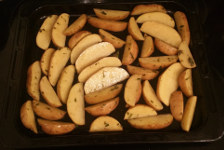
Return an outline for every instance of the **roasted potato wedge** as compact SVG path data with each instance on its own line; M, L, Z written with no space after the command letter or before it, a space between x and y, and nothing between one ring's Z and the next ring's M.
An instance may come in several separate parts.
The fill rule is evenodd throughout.
M182 120L184 108L184 104L183 95L181 91L176 91L172 93L170 99L170 107L171 113L173 116L175 120L180 121Z
M132 34L132 37L136 40L144 40L144 38L134 18L135 17L131 17L129 20L128 27L128 31L131 36Z
M142 4L135 6L132 11L131 14L132 15L140 15L145 13L154 12L161 12L165 13L167 12L165 8L161 5L157 4Z
M161 52L167 55L171 56L172 55L176 55L178 51L178 49L164 42L157 38L155 38L154 41L154 43L157 49Z
M51 48L50 48L46 50L43 54L40 60L40 66L42 71L45 75L49 75L48 74L50 63L51 57L55 51L55 49Z
M181 73L178 79L178 82L181 89L184 94L188 97L194 96L193 95L193 87L192 74L192 70L190 69L186 69L185 71Z
M154 51L154 46L152 37L145 34L145 40L144 40L142 48L140 57L143 57L141 58L145 57L149 57Z
M92 34L91 33L91 32L84 30L83 31L79 31L72 36L71 37L68 42L68 47L71 49L75 48L73 47L76 46L78 42L88 35Z

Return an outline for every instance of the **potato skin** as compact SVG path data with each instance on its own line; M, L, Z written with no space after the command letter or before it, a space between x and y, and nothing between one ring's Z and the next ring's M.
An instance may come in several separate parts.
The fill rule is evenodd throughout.
M71 49L82 39L86 36L91 34L91 32L83 30L84 31L80 31L76 33L69 39L68 43L68 47Z
M157 49L161 52L167 55L171 56L172 55L176 55L178 51L178 49L164 42L157 38L155 38L154 42Z
M165 13L167 12L165 8L161 5L157 4L147 4L143 5L145 4L142 4L135 6L132 11L131 14L132 15L138 15L150 12L161 12Z
M179 84L180 88L184 94L188 97L194 96L193 95L193 87L192 74L192 70L190 69L186 69L185 71L181 73L178 79Z
M170 99L170 107L171 113L173 116L175 120L180 121L182 120L184 108L184 104L183 95L181 91L176 91L172 93Z

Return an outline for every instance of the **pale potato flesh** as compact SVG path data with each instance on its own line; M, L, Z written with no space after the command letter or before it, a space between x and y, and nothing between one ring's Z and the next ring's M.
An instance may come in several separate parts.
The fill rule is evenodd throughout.
M143 58L144 57L149 57L154 51L154 45L152 37L145 34L145 38L143 44L141 52L141 56L139 56Z
M46 50L43 54L40 61L40 64L42 72L46 75L48 75L50 63L51 57L55 51L55 49L51 48L50 48Z
M131 17L129 20L128 26L128 30L129 34L131 34L135 40L144 40L144 38L134 18L135 17Z

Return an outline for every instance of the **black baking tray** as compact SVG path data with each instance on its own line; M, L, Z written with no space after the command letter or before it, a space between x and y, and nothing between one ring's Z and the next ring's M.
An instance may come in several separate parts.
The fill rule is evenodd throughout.
M10 27L9 35L6 46L0 52L2 59L4 56L4 73L2 70L2 82L0 94L1 98L0 105L0 141L5 147L20 148L30 148L67 146L88 145L126 144L129 143L164 143L197 142L209 142L217 140L222 136L223 130L222 123L220 116L219 109L217 108L218 100L213 98L214 93L210 90L212 81L206 52L203 41L203 34L198 16L198 8L195 1L155 1L133 0L127 1L121 0L117 1L97 0L99 1L89 0L81 0L77 1L67 0L62 1L56 0L48 0L44 1L38 0L31 0L29 1L21 1L14 13L14 16ZM185 12L188 19L191 32L191 39L190 48L197 64L197 68L193 69L194 94L198 96L198 100L195 114L190 133L182 131L178 122L174 121L170 127L162 130L152 131L138 130L133 128L125 121L123 121L123 117L126 110L124 101L122 95L118 108L113 112L110 115L116 118L124 126L124 131L120 132L102 133L88 133L90 122L95 119L86 113L86 126L79 127L72 132L66 135L50 136L43 133L38 127L40 134L34 134L23 126L20 120L19 115L20 107L27 99L31 99L27 94L25 85L27 76L27 69L30 64L41 57L43 51L36 46L35 39L37 32L46 16L54 14L58 15L64 12L70 14L70 23L83 13L90 15L94 15L93 8L104 8L111 9L130 10L138 4L154 4L152 3L162 4L168 11L171 16L175 11L179 10ZM88 25L84 28L96 34L98 30ZM128 31L126 31L125 36L119 33L114 33L125 41L125 39ZM169 108L165 108L161 113L169 112ZM157 51L154 55L163 55ZM68 115L64 120L70 121ZM123 49L119 49L121 57ZM155 88L156 79L152 83ZM140 50L142 43L138 42ZM141 98L140 103L144 103Z

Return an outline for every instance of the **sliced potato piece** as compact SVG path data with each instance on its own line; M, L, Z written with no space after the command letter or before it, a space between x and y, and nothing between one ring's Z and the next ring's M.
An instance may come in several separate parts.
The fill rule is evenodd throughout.
M180 121L182 120L184 108L184 104L183 95L181 91L176 91L172 93L170 99L170 107L171 113L173 116L175 120Z
M193 119L196 106L197 100L197 96L193 96L188 99L184 109L183 117L181 122L181 126L184 131L189 132L189 130L190 130Z
M150 12L161 12L165 13L167 12L165 8L161 5L157 4L141 4L136 6L135 6L132 11L131 14L132 15L139 15Z
M181 73L178 79L178 82L181 89L184 94L188 97L194 96L193 95L193 87L192 74L192 70L190 69L186 69L185 71Z
M141 52L141 56L139 57L149 57L154 51L154 47L153 40L151 36L147 36L145 33L145 40L144 40Z
M115 52L115 48L114 47L111 43L105 42L100 42L102 43L95 44L89 47L85 50L80 55L77 59L75 65L78 73L79 73L86 67L94 63L100 59L105 57L108 56L114 52Z
M68 133L74 130L75 128L75 124L73 123L68 122L54 121L47 120L38 118L37 121L44 133L45 132L46 134L53 135L60 135Z
M141 96L142 89L141 80L142 76L140 75L134 74L136 75L132 75L127 81L125 86L124 95L124 99L126 103L130 106L135 106L135 105L139 100Z
M27 78L26 85L28 94L34 99L38 100L40 99L39 84L41 76L41 70L40 63L39 61L35 61L34 63L29 66L27 73Z
M48 80L46 76L44 76L40 81L40 88L41 94L48 104L53 107L58 107L62 106L62 104L56 93Z
M67 108L68 114L71 119L75 124L80 125L85 125L85 113L84 98L83 83L76 83L71 89L69 93L68 99L67 102Z
M163 106L160 101L157 97L154 90L148 80L145 80L143 83L143 98L146 103L147 104L153 108L158 111L163 109Z
M175 55L173 56L158 56L154 57L140 58L139 59L140 66L142 66L142 67L154 70L157 69L161 69L167 67L176 62L177 62L178 58L179 57Z
M111 86L128 78L129 76L129 75L126 70L122 69L124 68L114 67L105 67L103 68L91 76L86 82L84 88L86 94L88 94Z
M88 66L82 70L78 77L79 82L84 82L92 75L99 70L105 67L117 67L122 65L120 59L116 57L106 57L104 58L103 58L93 64Z
M75 67L74 65L70 65L66 67L65 67L61 74L60 78L57 85L57 92L58 96L63 103L66 104L67 102L68 95L73 83L75 75Z
M128 26L128 30L129 34L131 34L135 40L144 40L144 38L134 18L135 17L131 17L129 20Z
M57 108L53 107L51 107L51 106L36 100L33 100L32 102L32 106L34 111L36 115L42 118L49 120L57 120L61 119L65 116L66 112Z
M52 41L54 44L56 46L60 48L64 47L65 46L66 36L65 34L64 36L64 31L67 27L69 22L69 16L70 18L69 14L65 13L62 13L57 19L53 26L52 33Z
M31 100L27 100L21 107L20 112L20 119L22 123L24 126L32 131L37 134L38 133L35 120L35 116L33 111L32 104Z
M48 75L49 80L52 86L55 86L58 80L63 69L67 63L69 59L71 52L71 50L69 48L65 47L64 48L57 50L54 52L51 58L50 63Z
M157 38L155 38L154 43L157 49L161 52L165 54L170 56L171 55L176 55L178 51L178 49L164 42Z
M158 79L157 86L157 95L160 100L167 106L169 106L170 98L172 93L177 90L178 86L178 78L181 72L183 72L185 68L179 63L177 62L168 67L162 74Z
M88 23L94 27L104 29L110 31L116 32L120 32L125 30L127 26L127 22L119 21L117 21L102 19L94 17L90 17L89 15L88 19Z
M160 115L152 116L140 118L132 119L128 119L128 123L133 127L138 129L151 130L156 130L165 128L172 124L173 120L173 116L170 114L162 114Z
M123 131L123 127L122 126L115 118L108 116L101 116L97 118L91 123L90 127L89 132L98 132L113 131Z
M102 41L101 37L97 34L91 34L86 36L81 40L79 40L81 41L77 43L77 44L72 50L70 58L71 64L74 64L76 60L83 51L90 46L100 42Z
M135 105L135 106L128 109L125 114L124 119L124 120L131 119L146 117L151 116L157 115L157 113L154 109L149 106L142 104L139 104Z
M42 72L46 75L48 75L49 68L50 64L51 57L55 51L55 49L51 48L50 48L46 50L43 54L40 61L40 64Z
M181 42L182 41L180 36L178 32L173 28L168 26L161 23L156 22L152 21L148 21L144 23L143 23L140 29L143 32L148 34L165 42L177 48L178 48Z
M51 35L53 27L54 24L58 17L57 15L50 15L52 16L48 16L44 21L40 28L40 29L37 34L36 39L36 43L38 47L44 50L48 49L49 46L51 42Z
M91 33L91 32L84 30L82 31L80 31L76 33L69 39L68 43L68 47L71 49L75 48L73 47L76 46L77 43L81 40L88 35L92 34Z

